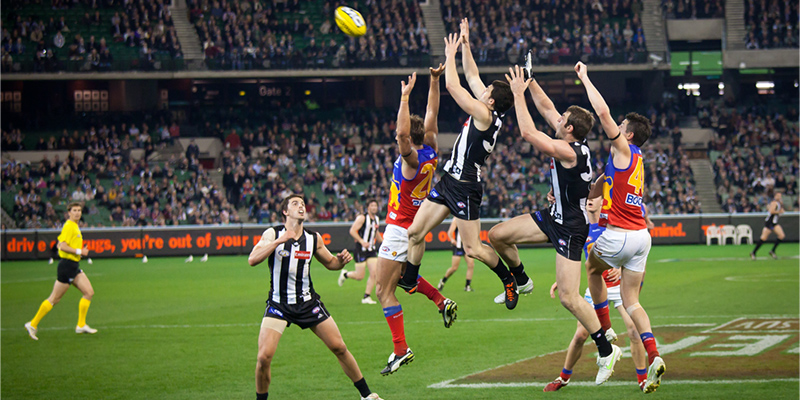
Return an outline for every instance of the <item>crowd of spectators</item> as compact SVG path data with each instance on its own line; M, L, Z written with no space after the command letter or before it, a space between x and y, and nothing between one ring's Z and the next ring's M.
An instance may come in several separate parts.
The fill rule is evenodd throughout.
M79 71L107 71L114 68L113 43L121 43L129 47L138 49L138 61L142 69L152 69L157 53L169 54L173 58L182 58L182 52L168 7L162 0L102 1L73 2L56 0L51 7L55 10L74 10L66 15L45 17L29 12L25 12L24 7L13 7L4 18L0 43L2 50L1 64L4 72L13 71L15 62L21 61L20 57L32 55L33 72L53 72L65 69L67 61L78 66ZM99 35L90 34L105 31Z
M698 19L721 18L725 17L725 0L662 0L662 7L664 12L664 16L668 19Z
M790 109L786 114L770 112L757 108L725 109L712 104L700 110L702 122L716 131L715 138L709 145L717 190L717 197L725 212L762 212L771 199L773 191L779 191L789 196L797 196L798 192L796 179L800 170L798 162L798 115L796 109ZM784 203L790 209L797 209L797 204Z
M234 69L271 68L275 69L379 67L418 64L429 51L427 34L418 2L409 0L368 0L361 9L367 26L367 34L359 38L347 37L336 28L332 18L336 3L326 0L305 2L297 0L282 2L230 2L214 0L189 0L191 20L195 26L204 50L208 64L213 68Z
M747 49L798 48L798 1L786 0L746 0L745 21L747 33L744 39Z
M500 0L487 1L471 0L442 0L441 5L445 26L449 32L458 32L460 20L466 16L470 22L470 39L474 56L478 64L521 64L530 49L536 64L573 64L580 60L589 63L625 63L646 61L646 44L640 17L642 2L638 0Z

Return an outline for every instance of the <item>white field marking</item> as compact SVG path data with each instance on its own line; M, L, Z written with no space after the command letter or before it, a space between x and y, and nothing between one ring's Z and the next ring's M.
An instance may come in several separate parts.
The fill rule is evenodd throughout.
M800 346L796 347L787 351L788 354L800 354Z
M737 318L729 322L704 331L701 333L776 333L797 332L799 329L734 329L738 326L742 326L744 328L757 328L766 324L768 328L777 328L777 323L787 328L791 328L791 323L798 320L798 316L793 316L791 317L782 318L772 317L755 317L757 318L747 317ZM749 319L759 319L763 321L742 322L743 321L747 321ZM790 319L793 321L779 321L782 319ZM758 323L754 326L751 324Z
M52 277L33 278L29 279L9 280L2 280L1 284L12 283L23 283L34 282L47 281L51 281L55 282L56 278L57 277L50 276ZM92 273L91 277L101 276L105 274L100 273Z
M720 343L709 346L715 348L737 348L736 350L730 351L715 351L695 352L688 355L691 357L702 357L749 356L755 356L780 343L793 335L737 335L727 338L731 341L737 341L758 340L754 343Z
M788 274L760 274L758 275L730 276L723 278L727 281L740 282L795 282L798 280L796 275Z
M454 379L433 384L428 386L428 388L437 389L462 388L477 389L531 387L544 387L550 382L524 382L502 383L482 383L456 384L450 383L458 379ZM746 383L758 384L784 382L800 382L799 378L781 378L777 379L730 380L669 380L668 385L688 385L729 384L748 384ZM608 381L602 386L636 386L632 381ZM588 387L596 387L596 383L589 381L580 381L576 382L570 381L569 386Z
M176 324L168 325L164 324L142 325L112 325L106 326L98 325L97 328L108 329L166 329L189 328L218 328L237 327L260 326L260 322L252 323L224 324ZM504 322L529 322L552 321L575 321L573 317L566 318L531 318L509 319L457 320L462 323L489 322L499 321ZM698 315L694 316L671 316L670 319L720 319L734 317L731 315L719 315L707 316ZM383 319L379 320L359 321L336 321L337 325L364 325L377 324L382 325L386 323ZM676 324L654 325L655 328L664 327L700 327L716 325L718 324L696 323L698 324ZM747 315L742 318L795 318L798 316L786 315L757 315L747 316ZM63 326L59 327L41 327L38 331L59 330L72 330L75 326ZM429 320L422 320L406 321L406 323L417 324L436 322L440 322L440 319L433 319ZM18 328L2 327L0 331L14 331L19 330ZM533 357L518 360L523 361Z
M706 262L733 261L751 261L749 255L746 257L728 257L706 258L687 258L683 259L679 258L672 258L662 259L656 260L656 262L663 263L699 261ZM779 257L779 259L800 259L800 255L794 255L792 256ZM771 257L757 257L757 260L764 260L771 259Z

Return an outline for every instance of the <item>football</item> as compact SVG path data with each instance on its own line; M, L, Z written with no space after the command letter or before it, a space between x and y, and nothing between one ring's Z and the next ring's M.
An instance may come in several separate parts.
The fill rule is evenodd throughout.
M358 11L346 6L340 6L335 11L334 15L337 26L346 34L353 37L358 37L363 36L366 32L366 24L362 16Z

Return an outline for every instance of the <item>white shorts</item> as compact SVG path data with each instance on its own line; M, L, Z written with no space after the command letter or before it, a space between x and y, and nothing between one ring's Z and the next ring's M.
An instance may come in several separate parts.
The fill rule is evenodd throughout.
M637 231L621 232L610 229L606 229L596 241L592 250L598 258L604 261L613 268L619 268L623 267L632 271L639 272L644 272L648 255L651 247L651 237L647 229Z
M390 260L404 263L407 261L408 243L408 236L407 229L394 225L388 224L383 235L383 240L379 250L378 257Z
M622 307L623 303L621 297L621 284L613 287L607 288L607 300L614 303L613 308ZM594 305L591 295L590 291L587 287L584 298L590 305Z

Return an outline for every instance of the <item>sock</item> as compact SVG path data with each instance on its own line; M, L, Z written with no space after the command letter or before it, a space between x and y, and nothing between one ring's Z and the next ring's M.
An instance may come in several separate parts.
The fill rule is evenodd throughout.
M763 240L759 239L756 244L756 246L754 250L753 249L752 254L756 254L756 253L762 245L763 244Z
M510 272L513 274L518 285L523 285L527 283L530 279L528 275L524 271L524 267L521 262L518 267L510 267Z
M419 277L420 264L415 265L407 261L406 264L406 270L403 275L402 275L398 284L400 286L409 293L413 293L416 289L417 281L418 275Z
M657 350L655 338L651 332L646 332L641 334L640 334L643 344L647 352L648 356L649 363L653 364L652 363L655 357L660 356L659 352Z
M86 317L91 301L81 297L79 304L79 317L77 326L82 327L86 325Z
M606 331L611 328L610 316L609 315L608 300L607 300L600 304L594 304L594 308L600 322L603 330Z
M782 241L781 239L776 239L776 241L771 251L772 252L774 253L778 246Z
M368 386L364 377L362 377L362 379L356 382L354 382L354 386L358 389L362 397L366 398L367 397L372 393L368 387Z
M466 286L471 286L471 279L467 279L465 285Z
M606 357L612 353L612 348L610 344L605 336L605 330L601 329L591 335L592 339L593 339L598 349L600 357Z
M41 320L48 312L52 310L53 306L47 299L42 302L36 315L31 321L31 325L33 328L38 329L38 324Z
M388 324L392 333L392 340L394 344L394 353L399 356L401 356L405 354L408 348L407 344L405 340L402 306L398 305L396 306L388 307L383 309L384 314Z
M446 283L449 278L445 276L445 278L444 276L441 280L442 283Z
M647 376L647 368L643 369L637 369L639 368L636 369L637 379L638 383L642 384L641 383L646 380Z
M365 293L363 297L365 299L370 297L370 294L369 293Z
M503 262L503 260L499 258L498 263L492 270L501 280L505 284L510 283L513 276Z
M417 292L424 294L427 297L436 304L440 311L442 310L444 305L443 304L445 297L435 288L426 280L420 276L417 281Z
M572 370L568 370L565 368L563 368L562 371L559 376L560 376L563 381L565 382L569 380L571 376L573 371Z
M347 272L342 275L345 277L343 278L348 279L348 273L350 272Z
M267 391L266 393L256 393L257 397L257 400L267 400L269 395Z

